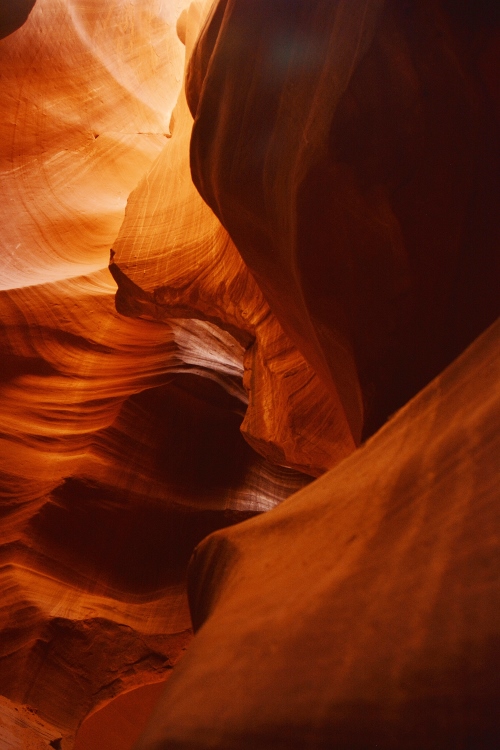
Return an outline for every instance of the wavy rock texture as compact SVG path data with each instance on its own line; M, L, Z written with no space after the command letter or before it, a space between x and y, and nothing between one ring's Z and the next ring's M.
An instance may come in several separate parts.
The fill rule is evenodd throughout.
M213 535L198 547L190 569L192 618L198 632L182 662L176 667L150 723L136 750L227 748L336 748L340 750L465 747L489 750L500 740L500 718L496 709L499 686L500 637L497 613L500 605L498 473L500 400L500 327L497 323L358 451L327 474L268 513Z
M356 446L341 409L330 396L313 370L283 331L224 228L198 194L192 182L189 167L189 150L192 120L182 93L173 115L174 138L130 196L125 217L113 249L111 270L119 286L117 308L122 314L161 321L179 317L208 321L229 333L245 347L245 385L250 398L242 428L242 432L249 443L272 462L318 475L351 452ZM189 55L199 24L200 4L193 4L180 20Z
M498 279L498 122L493 119L498 98L498 76L492 71L491 59L498 61L498 6L483 1L480 5L386 0L337 0L333 2L220 0L214 7L190 63L186 95L195 120L191 148L192 173L196 186L228 231L282 326L328 389L356 441L363 432L367 436L459 354L499 313L491 278Z
M154 323L124 318L115 309L116 286L107 269L110 249L122 223L128 194L157 158L169 165L174 141L186 139L179 127L170 139L169 122L181 84L185 50L177 36L176 21L186 3L94 3L65 0L38 0L26 23L0 43L2 89L0 210L2 215L0 438L2 491L0 691L7 700L0 737L7 747L47 746L47 738L68 748L81 719L122 691L164 679L192 636L185 592L185 568L194 545L211 531L269 508L306 483L309 478L257 455L242 438L239 428L247 405L242 342L210 319L167 319ZM164 179L187 180L174 166ZM168 228L174 235L185 230L180 225Z
M498 314L498 185L497 90L490 66L498 36L498 12L484 2L479 7L433 2L274 2L222 0L214 6L190 61L186 96L195 121L191 141L191 165L194 182L232 238L280 324L331 395L339 424L356 440L372 432L461 352ZM497 564L498 325L349 459L266 516L213 535L198 548L191 569L191 607L198 634L170 683L139 748L355 748L490 747L499 743L500 729L494 708L498 691ZM155 288L143 303L155 304Z
M346 748L362 747L366 733L393 722L394 735L379 734L386 747L420 747L433 741L432 728L451 715L457 745L471 733L487 742L491 685L487 663L496 664L495 581L489 573L493 523L492 488L492 331L368 444L348 458L359 443L453 359L498 314L498 221L498 13L488 5L386 0L220 0L216 3L73 0L38 0L1 16L0 216L1 419L0 742L9 747L70 747L81 720L126 690L164 680L191 640L185 573L191 551L207 534L274 507L329 468L339 466L272 514L216 536L202 546L192 569L192 603L197 626L206 621L145 743L157 747L320 747L336 732ZM179 90L188 58L187 96ZM216 688L206 675L221 667ZM416 706L428 721L415 727ZM478 507L470 515L473 479ZM459 716L460 699L472 708ZM486 710L471 694L484 695Z

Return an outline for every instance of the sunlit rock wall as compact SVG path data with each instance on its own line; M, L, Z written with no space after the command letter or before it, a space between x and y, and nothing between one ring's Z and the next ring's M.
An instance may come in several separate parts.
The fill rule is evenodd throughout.
M191 623L186 594L186 567L194 546L208 534L273 507L346 458L396 410L455 358L498 315L498 23L493 6L427 2L284 0L157 1L37 0L0 15L0 211L2 220L0 270L0 433L1 469L0 740L12 748L69 747L83 718L132 687L162 681L191 641ZM309 592L322 588L322 576L307 572L301 549L316 547L308 535L295 547L310 512L289 523L285 504L283 533L273 530L268 559L259 547L259 565L276 569L292 550ZM186 747L204 746L206 736L231 744L232 738L210 726L209 682L193 693L194 736L170 724ZM199 625L225 581L219 567L237 568L233 557L217 550L213 578L202 587L199 562L193 567L192 604ZM208 641L196 647L170 694L184 701L183 678L204 648L225 648L228 624L223 601ZM284 593L283 620L301 643L312 642L310 628L286 613L297 575L285 559L280 595ZM301 498L318 510L313 526L323 527L322 503L335 508L335 468L324 485L312 485ZM351 464L361 486L391 455L372 467L362 447ZM234 643L261 628L247 615L244 629L237 617ZM272 669L257 685L260 700L277 690ZM288 746L279 726L274 735L259 734L262 747ZM248 747L247 726L235 716L236 747ZM234 598L239 608L257 588L252 583ZM236 678L244 694L249 670L244 660ZM300 708L307 737L310 690ZM162 742L167 738L162 717L152 728ZM396 533L386 546L391 555L402 546ZM414 446L424 465L425 439ZM265 596L277 597L270 575ZM483 553L472 543L471 559ZM286 662L288 641L279 652Z
M500 326L497 322L357 452L269 513L213 534L198 547L191 568L191 605L197 633L183 661L175 668L145 734L134 750L185 749L324 750L364 750L377 747L386 750L463 747L491 750L500 740L500 717L497 710L500 658L500 635L497 613L500 605L498 469L500 404Z
M213 232L234 260L237 252L208 208L199 220L201 201L191 185L187 157L191 123L185 104L178 105L179 123L173 124L171 116L181 89L186 54L176 23L187 3L98 3L38 0L27 21L0 42L1 110L1 348L1 635L0 678L2 739L13 747L45 746L47 731L67 745L83 717L125 689L163 679L188 643L191 630L184 583L187 562L195 544L213 530L271 507L309 480L290 465L318 474L338 455L328 434L310 446L300 432L295 436L285 407L282 427L260 428L258 406L246 420L251 449L239 430L248 405L261 397L245 372L245 349L254 339L252 324L221 324L234 295L219 299L220 285L237 286L245 272L243 309L269 329L276 340L274 369L282 368L279 355L290 347L240 260L236 282L229 269L207 293L207 304L223 312L203 316L190 309L190 299L151 322L123 317L123 303L115 304L116 285L107 268L112 245L126 234L134 213L150 209L140 186L159 170L156 201L161 202L173 179L184 215L158 205L152 222L164 239L162 263L168 263L169 246L177 237L176 274L190 274L194 250ZM202 5L191 10L189 35L194 40L202 18ZM290 387L291 399L305 379L300 373ZM125 228L120 231L129 194L139 184L130 201ZM135 225L136 243L145 230Z
M350 453L356 444L337 401L333 400L315 372L285 334L226 231L199 195L191 179L189 158L192 121L183 91L172 116L173 140L129 197L125 219L113 248L111 270L118 283L117 309L127 315L156 320L179 318L207 321L231 335L240 344L245 370L245 387L250 401L241 430L249 443L272 462L317 475ZM188 60L200 26L201 3L193 3L179 20L179 33L186 43Z

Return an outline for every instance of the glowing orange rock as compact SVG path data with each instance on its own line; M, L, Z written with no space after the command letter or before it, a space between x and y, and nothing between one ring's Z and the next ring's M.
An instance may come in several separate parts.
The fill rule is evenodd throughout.
M126 319L115 310L116 287L106 267L130 191L169 142L171 112L181 85L184 48L177 38L176 20L185 2L152 7L149 3L98 3L39 0L24 26L0 42L2 93L0 126L2 251L0 292L2 511L0 591L0 692L6 697L5 742L17 712L37 718L20 731L18 742L45 742L47 734L36 726L48 722L66 745L86 714L133 686L163 680L191 637L185 589L185 570L191 550L208 532L269 508L308 481L302 474L271 465L251 450L238 432L248 397L242 385L244 351L241 344L209 322L180 320L162 324Z
M51 723L57 729L42 731L43 744L71 735L87 711L130 685L161 678L189 639L189 621L181 579L141 597L99 557L95 524L103 521L89 515L92 495L108 499L113 480L113 452L116 448L116 432L103 446L101 432L111 427L129 395L170 379L172 332L144 329L143 324L123 321L114 310L115 287L106 269L110 247L122 220L128 193L165 144L170 114L180 86L183 50L176 37L175 20L182 3L162 13L140 4L109 3L105 19L98 4L39 0L24 26L0 42L2 93L0 127L2 252L0 273L1 345L2 454L1 692L18 705L4 704L3 740L10 747L38 742L38 724ZM114 546L128 547L119 518L107 531L115 534ZM127 651L140 657L118 665L111 652L114 642L121 657ZM117 46L110 31L110 19L116 32L128 29L127 44Z
M267 514L211 536L198 547L191 568L191 605L196 635L183 661L176 668L136 750L164 747L237 749L242 748L385 748L459 747L470 743L485 750L497 744L500 734L500 718L497 711L499 656L498 530L500 521L498 498L500 327L497 323L351 457Z
M38 0L25 25L1 41L0 206L3 245L0 263L2 512L0 590L0 739L6 744L67 747L83 717L136 685L163 681L191 638L184 575L191 550L207 533L271 508L353 452L363 429L368 434L467 344L496 313L495 195L497 146L493 137L494 37L480 12L474 24L448 3L350 2L268 2L171 3ZM378 697L384 692L384 664L404 665L423 632L441 649L440 617L449 600L433 587L436 570L456 589L463 554L477 561L489 543L490 505L463 531L464 553L449 531L471 500L455 488L470 481L470 456L491 469L489 369L491 333L437 383L444 396L427 390L366 447L276 513L207 542L193 568L193 605L198 624L215 609L168 695L181 707L168 728L192 748L209 736L222 743L275 742L257 725L244 724L257 703L276 722L295 706L294 722L305 738L333 693L305 689L325 680L311 643L322 644L324 614ZM181 87L185 47L189 55L205 13L211 11L189 71L188 96L195 128ZM235 656L219 688L208 695L198 681L228 655ZM335 684L347 695L364 698L348 664ZM421 444L407 467L403 437L418 428ZM266 702L278 682L305 701ZM458 418L480 439L460 453ZM229 721L213 729L213 701L220 698ZM342 593L331 604L325 559ZM289 676L289 655L297 646L301 674ZM371 613L379 613L386 638L370 631ZM402 610L407 614L400 643L392 644ZM389 600L395 591L408 606L396 612ZM253 643L260 658L248 665L245 648ZM189 704L183 681L192 679L197 691ZM118 292L106 268L110 246ZM485 642L480 622L473 636L480 652ZM468 395L468 411L455 395L455 385ZM401 578L389 561L407 559ZM163 737L169 709L153 730ZM457 644L444 613L448 645ZM415 600L422 629L409 616ZM266 629L277 608L280 627ZM466 585L455 601L470 602ZM476 54L482 33L487 56ZM14 26L0 16L2 34ZM440 408L448 419L431 424ZM262 681L256 667L271 665ZM236 561L227 541L243 553ZM388 662L374 664L379 650ZM479 595L477 612L488 609Z
M192 182L189 167L189 150L192 122L183 92L173 113L173 137L151 169L130 196L124 221L113 247L111 271L118 283L117 309L127 315L155 320L191 319L208 321L229 334L228 347L236 348L236 341L245 346L245 385L249 395L249 405L242 428L244 436L253 447L272 462L317 475L350 453L355 448L355 441L345 421L343 410L329 394L314 371L283 331L224 228L198 194ZM182 19L183 36L186 42L188 59L199 27L200 5L194 3Z

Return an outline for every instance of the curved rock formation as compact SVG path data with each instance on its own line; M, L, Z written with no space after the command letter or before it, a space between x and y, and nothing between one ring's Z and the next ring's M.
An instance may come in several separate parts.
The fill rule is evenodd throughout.
M224 224L282 326L335 398L356 441L376 428L465 348L498 314L497 296L492 290L491 275L498 279L498 125L494 119L496 91L485 61L498 44L498 13L485 2L475 9L430 0L423 3L376 0L312 2L221 0L214 7L192 58L187 85L188 99L195 121L191 146L192 177L201 194Z
M187 95L195 121L190 151L196 187L228 230L280 323L321 379L354 439L371 431L446 365L498 314L498 151L495 91L486 61L499 32L484 4L473 12L447 3L344 2L268 3L228 0L215 4L191 60ZM184 748L412 748L474 745L485 750L500 741L495 706L498 692L497 559L498 324L364 446L321 479L263 517L213 535L198 548L191 569L191 610L198 634L171 681L137 750Z
M149 726L134 750L220 748L299 749L334 748L341 750L466 747L489 750L500 740L500 718L497 711L500 644L497 613L500 605L498 578L500 509L498 505L500 326L498 322L356 453L309 486L263 516L212 535L197 548L190 570L192 616L198 634L170 679Z
M209 320L183 318L155 323L126 319L114 310L116 287L106 267L130 191L170 141L169 121L181 84L184 50L177 38L176 21L185 3L179 2L156 8L147 3L101 5L57 0L39 0L25 25L0 43L2 62L1 212L2 216L0 419L2 526L0 691L5 698L0 717L0 738L10 746L37 747L63 739L66 749L83 717L132 686L163 680L192 635L185 591L185 569L194 545L213 530L268 509L307 482L308 477L269 462L252 451L239 432L248 399L243 383L243 344Z
M94 748L106 748L106 750L123 750L132 746L133 742L138 739L150 715L164 688L164 683L156 683L140 687L121 695L90 716L83 722L76 739L74 750L94 750Z
M0 7L0 39L4 38L15 31L23 25L27 19L36 1L37 0L17 0L17 2L7 4L3 3Z
M375 737L387 748L487 742L492 733L497 629L493 626L497 589L492 569L494 516L494 328L365 446L355 448L466 347L498 315L498 39L498 12L489 3L377 0L227 0L196 2L37 0L30 14L0 16L1 116L0 400L1 499L0 746L70 750L80 721L128 690L164 680L192 638L185 572L191 552L203 538L191 570L191 604L199 634L172 683L142 747L328 747L332 733L350 750ZM270 514L226 531L219 530L272 508L310 484ZM186 95L180 85L188 59ZM217 686L209 677L223 667Z
M245 438L258 451L274 463L318 475L351 452L356 446L338 404L331 398L314 371L283 331L224 228L199 196L192 182L189 169L189 150L192 120L182 93L173 114L173 138L130 197L125 218L113 247L111 270L118 284L117 309L123 314L146 319L166 321L176 318L204 320L227 332L245 347L245 385L250 398L242 428ZM200 25L201 3L193 3L182 19L182 35L186 42L188 59Z

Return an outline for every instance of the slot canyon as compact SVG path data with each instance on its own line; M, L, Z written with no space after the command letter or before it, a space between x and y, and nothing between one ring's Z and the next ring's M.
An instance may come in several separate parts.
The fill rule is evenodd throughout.
M0 750L493 750L500 747L500 91L500 4L485 0L0 0Z

